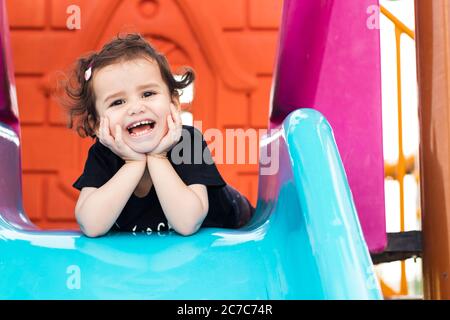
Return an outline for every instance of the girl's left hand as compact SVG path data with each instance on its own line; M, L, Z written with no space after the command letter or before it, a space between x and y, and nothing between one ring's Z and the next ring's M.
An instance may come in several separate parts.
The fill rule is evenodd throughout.
M155 155L166 155L169 150L178 142L181 136L182 130L182 125L180 113L173 103L170 104L171 114L170 113L167 118L168 132L161 140L154 150L147 154L148 156Z

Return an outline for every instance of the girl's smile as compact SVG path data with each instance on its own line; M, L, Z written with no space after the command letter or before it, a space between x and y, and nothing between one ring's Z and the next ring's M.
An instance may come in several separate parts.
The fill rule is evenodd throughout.
M135 121L131 124L127 126L127 129L129 133L132 138L138 138L142 137L147 136L151 133L152 133L156 125L155 121L151 119L142 119L144 120Z

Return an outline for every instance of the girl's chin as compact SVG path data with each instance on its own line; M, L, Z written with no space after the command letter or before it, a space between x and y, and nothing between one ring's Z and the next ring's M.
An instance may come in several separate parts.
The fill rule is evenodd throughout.
M156 143L156 145L153 143L150 144L140 143L139 144L130 142L129 145L132 150L139 153L143 153L144 154L149 153L155 149L157 145Z

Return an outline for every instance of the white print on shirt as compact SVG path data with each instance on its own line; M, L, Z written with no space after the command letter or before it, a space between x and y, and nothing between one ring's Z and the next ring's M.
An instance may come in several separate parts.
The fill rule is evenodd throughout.
M159 236L166 236L165 232L164 234L163 232L167 230L160 230L166 226L164 222L160 222L157 227L157 232ZM147 227L146 230L142 230L142 233L146 233L148 235L152 234L153 230L149 227ZM173 227L172 227L167 221L168 229L167 231L174 231ZM136 235L136 233L137 225L135 225L132 230L132 234L135 235Z

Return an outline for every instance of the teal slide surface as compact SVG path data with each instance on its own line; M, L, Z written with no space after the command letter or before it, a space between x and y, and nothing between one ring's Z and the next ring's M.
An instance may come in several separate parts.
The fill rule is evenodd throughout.
M110 233L104 237L92 239L75 232L61 231L42 231L31 224L23 211L20 187L20 141L13 129L0 123L0 246L0 299L293 299L381 299L381 294L366 243L363 237L351 193L330 126L320 113L311 109L300 109L289 114L278 131L267 136L261 142L260 172L257 209L254 217L246 226L238 230L206 228L189 237L167 232L147 234Z

